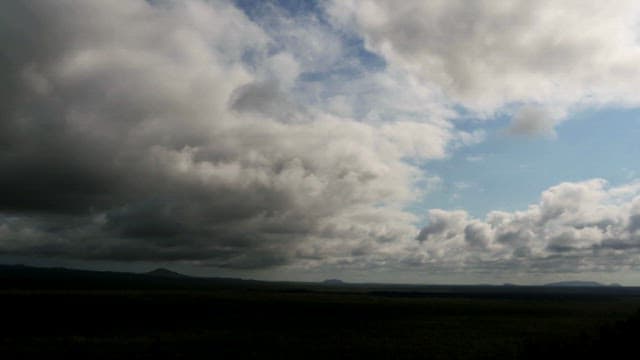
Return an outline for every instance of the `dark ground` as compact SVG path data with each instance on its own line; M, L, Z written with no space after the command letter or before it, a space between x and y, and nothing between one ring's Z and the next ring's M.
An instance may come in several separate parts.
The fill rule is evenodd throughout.
M270 283L217 279L169 278L129 274L86 272L57 269L18 268L0 267L0 308L2 312L0 331L0 358L5 359L39 358L88 359L124 359L198 358L231 359L243 358L324 359L430 359L609 358L622 356L628 348L633 350L640 331L640 288L459 287L447 286L322 285L318 284Z

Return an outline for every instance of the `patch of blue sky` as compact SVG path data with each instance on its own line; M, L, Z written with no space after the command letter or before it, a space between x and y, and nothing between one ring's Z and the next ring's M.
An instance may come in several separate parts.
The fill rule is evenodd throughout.
M542 137L529 138L509 135L504 131L509 121L506 117L499 117L484 124L487 135L486 140L479 144L458 149L449 158L425 163L425 172L442 180L438 187L412 206L413 211L424 213L431 208L440 208L448 210L464 209L474 216L483 217L491 210L513 211L526 209L529 204L537 203L541 192L552 186L565 181L580 181L595 178L603 178L613 186L620 185L640 177L640 164L637 159L640 154L640 109L608 109L590 110L573 114L565 121L556 127L556 138Z
M290 34L278 32L282 25L278 20L285 17L288 23L297 19L301 22L312 21L315 26L321 27L322 31L335 36L340 42L344 52L341 61L329 68L322 71L310 71L301 74L299 80L304 81L321 81L338 76L345 79L361 76L364 71L371 72L385 70L386 63L382 57L366 49L363 39L355 34L332 26L328 19L321 1L269 0L265 1L247 0L236 0L235 4L254 22L263 28L263 30L275 38L275 42L271 51L275 52L287 50L287 38Z
M264 15L265 8L274 6L283 10L289 16L296 16L323 13L321 1L315 0L299 1L301 0L234 0L235 5L244 11L250 19L255 20Z

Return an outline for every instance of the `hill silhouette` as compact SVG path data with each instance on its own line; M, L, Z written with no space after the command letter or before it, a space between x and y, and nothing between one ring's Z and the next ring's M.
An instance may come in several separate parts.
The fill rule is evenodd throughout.
M191 276L186 275L166 269L167 268L157 268L157 269L144 273L147 275L159 277L172 278L191 278Z

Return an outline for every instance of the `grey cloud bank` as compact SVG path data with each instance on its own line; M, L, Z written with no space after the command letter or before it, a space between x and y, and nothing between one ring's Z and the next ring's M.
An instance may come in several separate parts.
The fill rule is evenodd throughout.
M3 22L4 50L1 80L6 83L2 113L1 193L0 246L1 253L111 260L192 261L214 267L259 268L301 262L315 263L353 254L363 257L405 246L415 237L415 216L401 209L415 194L413 183L422 176L417 169L402 160L406 157L429 158L445 156L446 147L458 137L446 121L414 122L407 120L374 124L339 117L297 104L288 99L300 60L285 50L272 54L270 37L240 11L226 2L177 1L152 5L143 1L111 2L36 1L3 3L1 13L12 15ZM253 53L250 65L242 59Z

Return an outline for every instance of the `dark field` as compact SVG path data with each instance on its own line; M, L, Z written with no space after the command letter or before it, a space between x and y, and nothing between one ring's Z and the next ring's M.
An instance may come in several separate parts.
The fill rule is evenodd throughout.
M2 316L0 351L3 359L48 358L59 355L67 359L114 359L199 358L204 356L221 359L249 358L324 359L359 358L402 359L499 359L572 357L595 358L617 356L634 347L640 328L640 319L636 313L640 306L640 290L636 288L580 288L506 287L402 286L365 285L331 286L316 284L270 283L215 279L172 279L129 274L78 272L66 270L31 270L27 272L3 269L0 273Z

